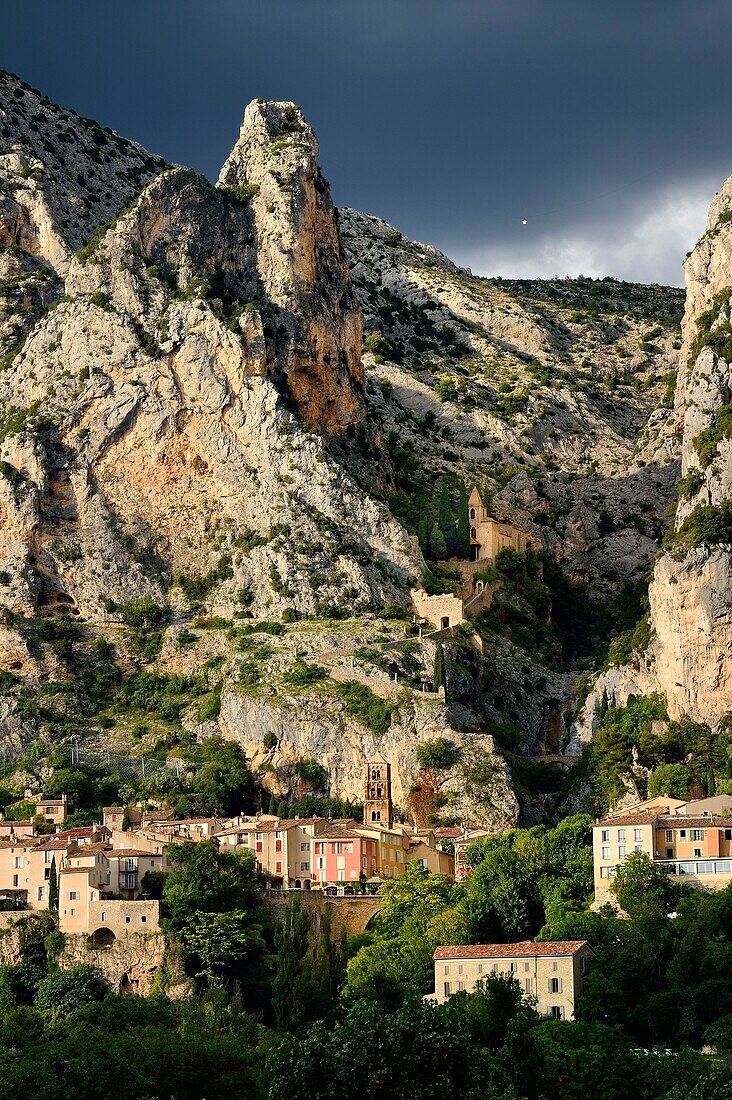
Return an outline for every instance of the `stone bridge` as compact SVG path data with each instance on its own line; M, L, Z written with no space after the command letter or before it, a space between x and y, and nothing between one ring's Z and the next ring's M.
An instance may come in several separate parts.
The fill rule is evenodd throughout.
M268 890L263 893L263 904L277 917L281 919L288 903L295 898L299 900L303 909L309 913L316 933L319 934L324 913L329 910L331 922L331 939L338 941L343 930L349 937L364 932L373 918L380 911L381 899L378 895L341 895L333 896L325 895L321 889L315 890Z
M555 754L540 754L529 757L531 760L552 765L563 767L568 770L578 763L580 758L577 756L571 756Z

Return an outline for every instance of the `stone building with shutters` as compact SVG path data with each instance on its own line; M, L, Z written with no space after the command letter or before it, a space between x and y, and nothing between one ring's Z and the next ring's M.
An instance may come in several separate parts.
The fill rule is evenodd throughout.
M433 957L435 973L435 993L429 997L441 1004L454 993L462 991L472 992L480 980L493 973L512 977L519 985L523 994L535 998L537 1011L549 1017L568 1020L573 1018L576 1000L583 988L585 974L591 950L587 941L567 941L545 942L522 941L518 943L437 947Z

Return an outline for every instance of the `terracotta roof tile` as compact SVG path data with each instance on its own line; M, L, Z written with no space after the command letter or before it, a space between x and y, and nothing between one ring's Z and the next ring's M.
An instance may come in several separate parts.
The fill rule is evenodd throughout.
M150 852L143 849L131 849L117 849L109 850L105 853L109 859L117 857L124 858L138 857L147 858L154 858L163 859L163 853Z
M524 957L542 957L571 956L588 946L587 941L550 941L544 942L522 941L517 943L449 946L438 947L434 953L433 959L471 959L494 958L507 959Z
M662 814L657 811L643 814L639 813L634 814L630 813L624 816L606 818L597 822L595 827L617 827L654 824L666 828L674 828L679 829L688 828L721 827L732 828L732 818L711 815L707 816L690 817L673 814Z
M621 827L625 825L643 825L654 824L659 816L658 810L644 813L629 813L623 816L605 818L600 820L596 823L595 827Z

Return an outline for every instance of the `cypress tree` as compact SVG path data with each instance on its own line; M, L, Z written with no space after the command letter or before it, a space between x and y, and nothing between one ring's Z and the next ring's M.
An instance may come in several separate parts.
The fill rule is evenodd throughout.
M281 818L286 818L287 811L285 803L282 801L280 801L277 806L277 816Z
M425 516L419 521L418 530L418 538L421 550L426 560L431 560L430 531L429 524Z
M438 524L445 542L445 557L451 557L455 554L457 539L455 519L447 479L443 477L438 505Z
M301 906L299 899L295 898L286 908L283 923L276 936L277 956L275 972L272 983L272 1001L278 1028L282 1030L295 1031L311 1019L311 1013L317 990L311 946L311 925L309 916Z
M461 481L460 486L457 520L456 543L456 554L460 559L468 560L470 556L470 533L469 510L469 496L466 485Z
M56 912L58 909L58 881L55 854L52 859L49 877L48 893L49 907L49 911Z
M444 676L442 653L442 646L438 643L436 647L434 662L434 669L433 676L434 690L437 692L443 683L443 674Z
M277 803L275 799L274 795L271 795L269 800L268 809L268 814L273 816L277 816Z
M430 530L430 543L432 555L430 559L436 561L445 559L447 555L447 550L446 541L442 532L438 524L433 524Z

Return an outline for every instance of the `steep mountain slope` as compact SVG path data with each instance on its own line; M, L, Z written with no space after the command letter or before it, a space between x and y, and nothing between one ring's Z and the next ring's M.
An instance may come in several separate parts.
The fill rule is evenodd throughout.
M187 169L168 169L146 186L131 207L68 262L63 295L33 329L0 381L3 406L4 550L10 575L8 605L17 612L62 604L101 618L107 605L147 592L159 599L176 573L203 574L229 553L220 602L231 612L238 592L247 589L253 612L284 602L283 592L292 591L291 606L313 611L316 601L338 600L345 586L354 602L394 597L394 585L404 581L412 563L408 541L390 518L343 477L307 426L331 435L356 426L362 415L359 321L340 254L327 189L318 173L314 138L294 107L252 104L245 117L240 140L222 174L231 179L245 147L249 173L269 182L213 186ZM274 250L264 242L277 240L280 225L295 239L323 240L305 259L280 242ZM322 543L323 526L337 539L349 539L344 571ZM325 575L317 595L307 578L318 561ZM280 208L271 213L268 196L278 193ZM247 559L236 548L254 542ZM352 537L353 516L358 517L359 535ZM260 190L267 205L253 207ZM338 569L338 584L327 582Z
M524 755L563 747L573 713L576 676L634 601L663 533L677 471L678 437L669 398L679 336L674 321L679 296L662 288L566 281L517 287L474 277L431 248L408 241L379 219L333 208L313 133L295 104L252 102L216 186L54 106L7 74L0 82L3 189L0 204L0 331L5 341L0 396L0 746L11 758L34 746L12 786L42 783L50 748L81 737L89 752L151 753L175 761L193 742L217 733L242 743L267 789L289 797L302 789L302 762L323 765L320 793L358 798L364 759L378 747L392 763L396 797L404 808L424 783L416 747L437 737L453 742L455 763L434 779L433 809L445 819L514 824ZM501 580L495 608L471 631L438 641L410 636L409 589L420 576L448 588L456 577L442 561L426 563L415 538L424 520L456 505L460 482L479 484L486 503L531 530L538 551Z
M674 528L667 540L667 549L656 562L650 587L650 643L644 652L635 652L632 663L609 671L594 687L576 731L578 743L590 737L597 724L603 696L616 706L622 706L630 694L664 693L671 719L689 717L717 728L732 709L732 522L730 515L730 493L732 489L732 328L730 322L732 303L732 178L726 182L710 206L707 229L685 262L687 293L674 417L682 440L682 473Z
M388 429L417 455L424 482L456 475L479 485L498 511L511 515L563 561L570 574L606 598L643 575L668 522L666 512L674 500L679 444L671 409L680 336L677 325L682 306L680 293L674 289L588 280L525 284L476 278L432 248L412 242L379 219L345 209L339 216L354 285L364 311L368 374L383 385L372 387L371 397ZM404 519L409 514L392 495L392 504Z

